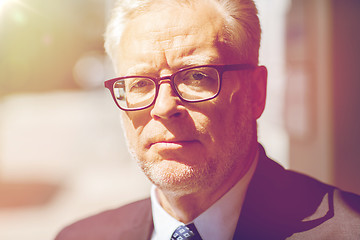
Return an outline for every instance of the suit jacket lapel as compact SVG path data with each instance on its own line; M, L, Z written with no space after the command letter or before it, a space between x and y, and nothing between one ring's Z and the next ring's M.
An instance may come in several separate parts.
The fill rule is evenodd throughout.
M290 171L284 169L272 160L268 159L263 148L261 148L260 152L258 165L249 186L242 210L235 233L234 239L284 239L290 236L294 233L303 231L317 226L327 219L330 215L318 222L308 223L302 221L314 213L322 201L325 195L334 190L328 186L306 176Z
M150 199L146 199L135 205L131 208L126 209L133 215L126 224L128 226L120 226L124 229L128 229L122 233L121 239L134 240L147 240L151 239L151 236L154 228L153 223L152 214L151 203Z

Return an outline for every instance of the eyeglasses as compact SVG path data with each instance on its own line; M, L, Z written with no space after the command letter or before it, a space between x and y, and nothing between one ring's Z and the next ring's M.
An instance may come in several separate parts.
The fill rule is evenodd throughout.
M161 84L165 82L169 82L173 90L182 101L194 103L205 101L215 98L219 93L221 88L222 76L225 71L234 71L255 69L255 66L250 64L233 64L231 65L204 65L184 68L176 72L171 75L158 78L157 77L139 76L128 76L116 78L105 81L105 87L109 89L116 104L119 108L125 111L130 111L141 110L150 107L155 103L159 90Z

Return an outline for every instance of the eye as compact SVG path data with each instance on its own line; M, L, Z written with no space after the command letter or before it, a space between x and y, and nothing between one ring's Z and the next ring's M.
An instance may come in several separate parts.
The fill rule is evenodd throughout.
M190 86L193 90L194 88L201 89L216 88L217 90L218 82L218 77L217 70L214 68L206 66L202 67L200 67L189 69L182 71L179 72L174 78L174 83L178 90L181 91L185 91L185 85L188 89Z
M127 80L126 85L127 92L134 92L132 93L139 92L143 93L152 90L153 87L154 89L154 84L150 79L144 78L128 78L130 79L125 79Z
M143 80L144 79L136 81L132 84L132 86L130 87L135 88L140 88L145 87L149 85L149 81Z
M185 73L182 77L182 81L191 81L191 82L195 81L199 81L204 80L209 78L209 77L206 73L196 70L190 70L192 71L185 72Z
M195 72L191 74L191 77L195 80L201 80L207 77L204 73L199 72Z

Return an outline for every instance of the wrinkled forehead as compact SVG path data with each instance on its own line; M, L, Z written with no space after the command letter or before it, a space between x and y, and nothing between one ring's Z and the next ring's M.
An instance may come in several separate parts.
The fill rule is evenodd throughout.
M144 9L133 14L129 17L129 21L139 19L144 16L152 16L154 20L141 23L145 26L147 26L151 29L155 22L156 22L158 28L166 29L170 26L186 27L190 27L196 31L196 29L206 25L217 23L218 24L224 24L220 16L222 16L219 5L216 5L214 1L206 0L190 1L186 4L184 3L180 3L177 1L166 0L164 1L153 1L154 3ZM161 20L160 22L157 22L156 16L160 16ZM221 19L221 22L218 21Z
M154 5L145 12L139 15L128 22L125 27L125 31L123 36L122 41L127 41L123 38L133 37L147 39L150 37L154 40L162 41L171 35L175 37L186 34L191 35L199 34L198 35L203 38L207 38L211 41L213 37L221 38L222 34L222 30L224 26L224 22L215 6L201 4L193 5L172 5L169 4L160 6ZM208 31L199 31L204 28ZM134 35L125 35L130 32Z
M194 47L198 46L217 46L224 43L224 20L221 16L216 8L212 6L198 5L200 6L183 6L163 8L157 9L154 7L149 11L138 16L129 21L126 25L121 41L119 52L122 62L128 62L138 54L147 55L164 53L162 52L177 54L183 56L192 52L190 51L195 51Z

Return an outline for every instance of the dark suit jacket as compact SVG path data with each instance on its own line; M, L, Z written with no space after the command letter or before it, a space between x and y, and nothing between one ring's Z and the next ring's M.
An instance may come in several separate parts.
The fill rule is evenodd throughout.
M234 239L260 239L264 240L281 239L360 239L360 196L351 193L345 192L301 174L286 170L272 160L268 159L263 149L260 152L259 162L249 187L235 233ZM121 239L132 240L143 240L150 239L153 229L151 206L150 199L146 199L116 209L107 211L80 221L67 227L57 236L56 240L117 240Z

